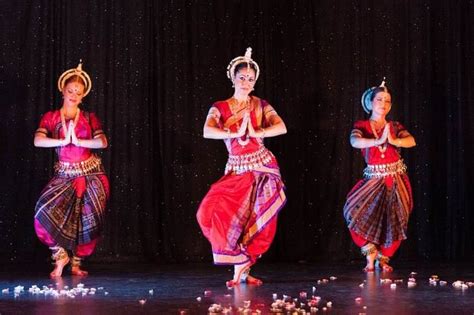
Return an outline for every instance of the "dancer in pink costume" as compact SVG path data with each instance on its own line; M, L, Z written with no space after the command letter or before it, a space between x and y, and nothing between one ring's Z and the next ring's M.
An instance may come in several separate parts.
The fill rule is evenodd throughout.
M100 122L95 114L79 110L79 106L83 98L90 92L92 83L88 74L82 70L82 62L77 67L63 72L58 81L58 87L63 96L62 108L44 114L36 131L34 141L35 147L55 148L58 158L54 168L55 172L54 176L43 190L36 205L34 225L38 239L51 249L56 268L50 273L50 277L60 277L65 266L71 261L71 271L73 275L80 276L88 275L87 271L81 269L81 260L93 253L102 229L105 213L106 201L109 195L109 183L99 157L92 153L91 149L107 148L107 141ZM69 257L68 250L72 252L73 256Z

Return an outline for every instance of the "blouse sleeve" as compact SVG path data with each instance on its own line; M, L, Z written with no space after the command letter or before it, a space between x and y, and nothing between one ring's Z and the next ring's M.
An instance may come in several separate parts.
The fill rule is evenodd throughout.
M90 123L92 135L92 138L94 138L100 135L104 134L104 132L102 128L102 125L96 114L92 113L90 113Z
M351 137L353 136L361 138L363 137L363 126L364 122L362 121L356 121L353 126L352 130L351 131Z
M39 126L36 130L34 134L39 133L43 134L47 136L52 134L53 130L52 123L52 112L46 112L42 117L40 121Z
M271 120L272 116L278 116L278 114L276 111L267 101L263 100L262 99L263 111L263 115L265 124L263 125L267 126L271 125Z
M207 118L211 118L215 120L216 124L219 124L221 116L221 114L217 106L215 104L211 106L208 113Z
M394 131L397 137L400 137L400 134L403 132L407 132L407 130L400 122L396 121L394 122L393 123L394 129L395 129Z

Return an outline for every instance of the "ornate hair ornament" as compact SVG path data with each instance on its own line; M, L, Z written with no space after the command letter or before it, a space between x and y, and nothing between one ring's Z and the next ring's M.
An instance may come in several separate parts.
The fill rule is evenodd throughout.
M69 69L62 73L58 80L58 89L62 92L64 88L66 81L71 77L75 75L79 76L82 80L85 86L84 95L82 96L86 96L90 91L92 86L92 82L88 74L83 70L82 69L82 60L81 60L76 68Z
M253 65L256 71L255 72L255 80L257 80L259 76L260 70L258 65L251 57L252 52L252 48L248 47L244 56L239 56L230 61L229 65L227 67L227 76L233 83L235 79L235 67L242 63L246 63L247 64L247 68L250 68L250 65Z
M365 112L369 114L372 109L371 103L371 99L374 91L377 87L378 86L375 86L368 89L362 94L361 101L362 106ZM382 87L387 93L387 88L385 84L386 83L385 80L386 78L384 77L382 82L381 83L378 87Z

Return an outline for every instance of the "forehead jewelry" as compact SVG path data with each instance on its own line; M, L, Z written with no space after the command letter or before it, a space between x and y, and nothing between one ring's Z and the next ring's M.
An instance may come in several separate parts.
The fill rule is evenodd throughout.
M76 68L69 69L62 73L58 80L58 89L62 92L64 88L66 81L71 77L75 75L79 76L81 78L85 85L85 90L83 96L84 98L90 91L92 86L92 82L88 74L83 70L82 69L82 60L81 60Z
M242 63L246 63L247 65L247 74L248 76L250 71L250 67L252 64L255 68L255 82L258 78L260 73L260 70L258 64L251 58L252 52L252 48L248 47L244 56L239 56L231 60L228 66L227 67L227 76L233 83L235 79L235 67Z

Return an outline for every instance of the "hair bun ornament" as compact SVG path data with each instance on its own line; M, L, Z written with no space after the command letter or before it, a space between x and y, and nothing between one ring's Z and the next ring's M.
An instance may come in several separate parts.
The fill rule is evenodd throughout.
M251 58L252 52L252 48L248 47L245 52L244 56L239 56L231 60L228 66L227 67L227 77L233 82L234 82L235 76L235 67L242 63L246 63L249 67L251 63L255 68L255 80L257 80L259 76L260 72L260 70L258 64Z
M377 88L377 86L373 86L375 87L368 88L362 95L361 100L361 104L364 110L368 115L372 109L371 103L372 101L371 100L373 91ZM387 91L386 85L386 78L384 77L381 83L378 87L380 87L384 88L385 91Z
M71 77L75 75L79 76L82 80L84 82L85 88L83 97L85 97L90 91L92 86L92 82L88 74L83 70L82 69L82 58L77 66L78 67L67 70L61 74L61 75L58 80L58 89L62 92L64 88L66 81Z

